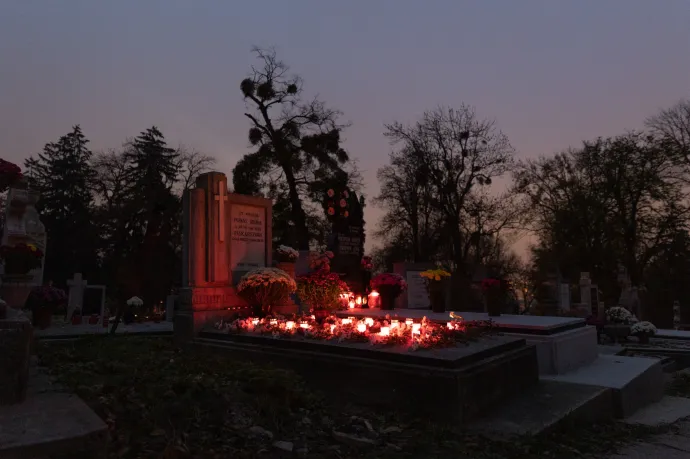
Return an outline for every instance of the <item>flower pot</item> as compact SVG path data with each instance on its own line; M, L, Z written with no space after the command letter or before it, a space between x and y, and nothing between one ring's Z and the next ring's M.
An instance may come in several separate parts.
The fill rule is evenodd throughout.
M397 296L392 294L392 292L385 292L381 291L379 296L380 302L380 310L391 310L395 309L395 300Z
M98 324L99 320L99 316L93 316L93 315L89 317L88 323L91 325L93 325Z
M292 279L295 279L295 263L293 262L278 262L276 266L279 269L286 272Z
M431 310L434 312L442 313L446 310L444 290L444 285L443 281L433 281L429 281L429 282L427 287Z
M51 308L42 307L44 308L36 308L32 313L32 325L36 328L41 329L45 329L51 326L52 318L52 312Z

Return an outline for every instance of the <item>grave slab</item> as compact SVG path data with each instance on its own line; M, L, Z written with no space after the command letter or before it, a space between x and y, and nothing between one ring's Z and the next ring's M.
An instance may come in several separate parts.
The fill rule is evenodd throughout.
M374 347L367 343L336 343L303 339L278 339L249 333L237 335L218 330L201 331L195 344L221 347L231 355L247 360L268 362L295 370L303 374L307 382L330 392L330 396L389 409L413 412L447 422L464 422L507 400L538 382L536 350L522 339L502 336L488 336L471 343L443 349L410 351L399 347Z
M660 329L658 329L656 334L654 338L672 339L685 340L690 340L690 331L684 330Z
M65 457L79 457L100 458L105 451L108 439L107 426L80 398L73 394L67 393L62 386L53 382L44 371L36 366L35 357L30 367L30 377L26 400L22 403L0 408L0 459L35 459L52 457L57 454L61 454Z
M551 381L541 381L538 385L533 387L504 404L494 412L473 422L469 427L470 430L493 438L508 439L516 436L541 434L554 428L564 421L599 422L611 419L613 415L610 389L599 387Z
M613 355L600 355L595 361L588 365L571 372L561 375L541 375L542 380L565 382L610 388L613 392L613 401L614 413L617 418L624 418L630 416L639 409L652 403L659 401L663 397L664 383L663 371L659 359L640 357L628 357Z
M650 426L656 426L666 424L670 424L684 418L690 417L690 399L683 397L664 396L661 400L642 408L623 421L632 424L638 424Z
M490 318L487 313L471 312L454 312L469 321L485 321L490 319L505 335L526 339L528 344L536 345L540 374L562 374L593 362L598 354L596 328L586 325L585 319L566 317L511 315L504 315ZM392 317L420 319L425 317L434 322L445 323L451 320L450 312L438 313L426 310L396 309L392 311L357 309L338 312L339 316L372 317L382 318L388 314Z

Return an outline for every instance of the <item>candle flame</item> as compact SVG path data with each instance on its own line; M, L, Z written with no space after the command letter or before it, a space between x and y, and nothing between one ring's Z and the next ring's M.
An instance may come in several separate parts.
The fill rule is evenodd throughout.
M378 297L379 295L380 294L376 291L374 290L370 292L370 296L374 297Z
M362 333L366 332L367 328L367 326L363 323L361 323L357 325L357 331L361 333Z
M383 326L385 327L381 327L380 334L382 336L389 336L390 334L390 329L391 328Z
M290 330L294 328L295 324L295 322L293 321L287 321L286 324L285 323L287 329Z
M370 318L368 317L364 319L365 324L368 326L372 326L374 325L374 321L373 318Z

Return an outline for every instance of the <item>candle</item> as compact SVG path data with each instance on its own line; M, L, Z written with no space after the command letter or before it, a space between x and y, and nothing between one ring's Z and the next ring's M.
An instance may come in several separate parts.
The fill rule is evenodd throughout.
M341 320L342 325L348 325L352 323L352 320L349 318L345 318Z
M392 319L391 322L390 327L391 329L395 328L399 326L399 320L395 319Z
M369 318L369 317L364 319L365 324L369 326L373 326L374 325L374 321L373 318Z
M301 324L300 322L300 327L304 329L308 329L310 327L308 323L304 322L302 322Z
M415 334L420 334L421 324L416 323L412 325L412 333Z
M390 329L391 328L383 326L385 327L381 327L380 334L382 336L389 336L390 332Z
M409 326L413 324L413 319L409 318L405 320L405 324Z
M294 328L295 324L295 322L293 321L287 321L286 324L285 323L287 329L290 330Z
M361 323L357 325L357 331L361 333L363 333L365 332L367 328L365 324L363 323Z

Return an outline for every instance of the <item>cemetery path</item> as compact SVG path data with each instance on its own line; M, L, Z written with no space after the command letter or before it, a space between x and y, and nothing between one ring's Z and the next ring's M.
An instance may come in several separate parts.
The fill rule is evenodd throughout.
M607 457L607 459L638 459L645 458L686 459L690 458L690 421L686 420L678 423L674 432L656 436L642 442L638 442L628 445L616 454Z

